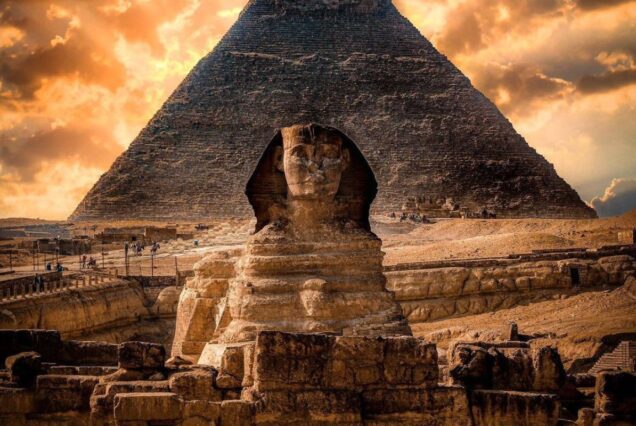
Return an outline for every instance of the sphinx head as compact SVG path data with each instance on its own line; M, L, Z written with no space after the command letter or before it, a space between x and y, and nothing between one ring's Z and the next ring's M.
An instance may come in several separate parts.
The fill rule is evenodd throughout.
M281 129L283 143L276 153L276 168L284 173L288 189L288 197L297 200L311 200L332 201L338 192L343 172L350 164L350 151L344 147L343 138L337 131L312 124L308 125L298 125Z
M335 219L355 222L365 229L369 229L369 209L377 191L377 183L369 165L356 144L337 128L316 124L301 124L281 129L277 131L262 155L246 187L246 193L257 217L256 233L268 224L290 217L290 207L297 211L299 207L304 206L319 215L319 210L329 213Z

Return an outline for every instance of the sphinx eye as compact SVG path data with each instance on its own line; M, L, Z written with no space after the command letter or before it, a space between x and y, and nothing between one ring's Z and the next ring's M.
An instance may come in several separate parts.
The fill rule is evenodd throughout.
M305 159L308 157L306 148L304 146L300 145L293 148L291 153L294 157L298 158Z
M324 158L335 159L339 157L339 150L337 146L333 145L322 145L321 147L321 151L322 155Z

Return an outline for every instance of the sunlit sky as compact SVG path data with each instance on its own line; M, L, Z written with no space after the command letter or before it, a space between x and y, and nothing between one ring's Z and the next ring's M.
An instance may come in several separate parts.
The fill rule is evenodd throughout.
M212 49L237 18L247 0L0 0L0 217L66 218L94 183L130 143L197 61ZM394 0L394 4L432 43L472 80L473 84L495 102L529 143L555 165L557 172L603 215L617 214L636 206L636 1L624 0Z

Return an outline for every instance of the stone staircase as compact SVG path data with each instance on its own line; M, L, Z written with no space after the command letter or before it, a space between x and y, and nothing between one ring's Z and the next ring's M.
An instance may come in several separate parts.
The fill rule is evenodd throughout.
M606 370L632 370L634 367L634 358L636 358L636 341L623 341L611 352L609 352L601 356L601 357L590 370L589 373L594 374Z

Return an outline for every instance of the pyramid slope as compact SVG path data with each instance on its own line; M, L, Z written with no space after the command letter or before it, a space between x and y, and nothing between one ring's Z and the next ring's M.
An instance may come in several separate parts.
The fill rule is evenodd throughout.
M338 128L357 144L373 170L379 185L372 213L398 211L409 196L449 197L469 208L491 207L502 217L595 217L595 212L583 203L575 191L557 175L553 167L526 143L494 105L471 85L468 79L442 55L396 9L389 0L252 0L218 46L201 60L126 151L100 179L73 213L71 220L136 219L178 220L253 215L244 189L261 155L279 128L298 123L316 122Z

